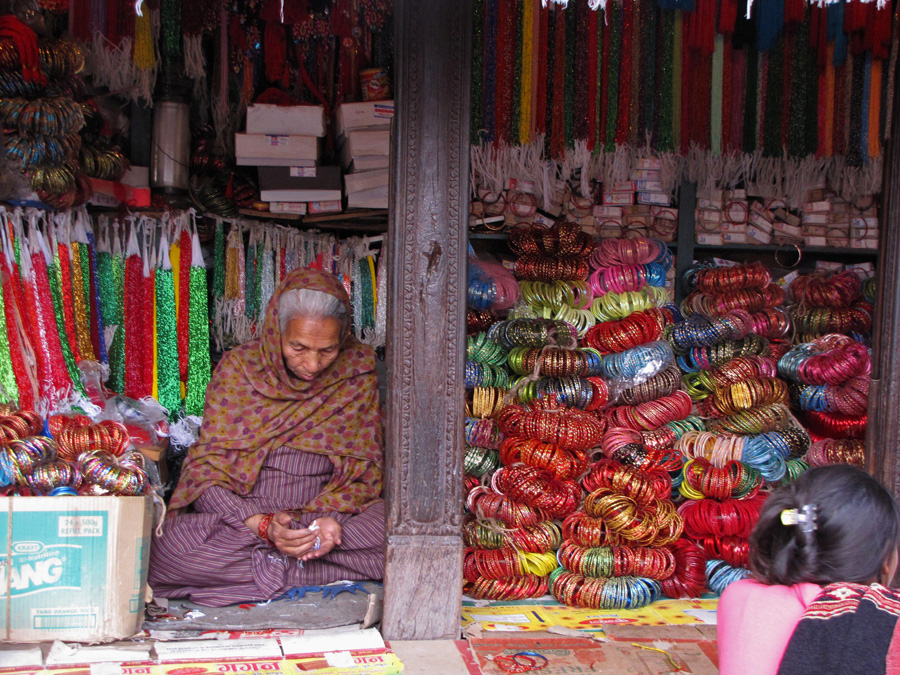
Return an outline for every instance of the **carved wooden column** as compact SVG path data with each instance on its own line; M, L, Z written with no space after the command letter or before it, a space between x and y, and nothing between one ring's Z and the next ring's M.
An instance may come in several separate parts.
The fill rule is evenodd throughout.
M465 316L469 146L468 141L470 69L471 4L470 0L396 0L394 7L395 37L395 111L392 154L392 209L389 236L389 268L387 362L389 377L386 441L387 552L385 578L385 603L382 631L386 639L433 639L458 637L461 596L463 464Z
M877 282L877 293L873 330L873 353L872 376L869 395L866 451L868 469L885 484L896 498L900 498L900 478L898 456L900 449L900 146L900 87L895 87L890 135L884 160Z

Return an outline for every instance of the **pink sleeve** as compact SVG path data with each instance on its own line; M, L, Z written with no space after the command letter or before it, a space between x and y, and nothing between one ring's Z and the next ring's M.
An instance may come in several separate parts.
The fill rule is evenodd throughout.
M898 621L895 627L886 657L886 675L900 675L900 621Z
M807 607L822 589L815 584L800 584L792 587L763 584L747 579L729 585L721 597L718 607L718 646L720 675L775 675L792 633Z

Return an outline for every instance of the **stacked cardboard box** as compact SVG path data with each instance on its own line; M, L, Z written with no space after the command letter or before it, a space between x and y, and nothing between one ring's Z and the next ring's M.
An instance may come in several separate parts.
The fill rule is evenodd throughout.
M366 101L340 104L335 114L335 128L338 139L340 162L345 172L344 189L348 208L388 208L389 196L389 166L391 135L391 123L394 111L394 101Z
M236 164L259 167L260 201L268 202L270 212L298 214L341 211L341 186L339 169L328 171L328 167L319 167L326 127L324 107L311 105L285 106L255 104L248 107L245 133L235 134Z
M807 196L807 201L802 205L801 228L804 244L808 246L833 247L848 247L850 243L850 205L844 201L830 194L826 187L822 186L810 190Z
M636 197L637 204L643 204L667 207L671 205L671 195L665 191L661 181L661 160L654 158L646 158L638 160L636 169L632 172L632 179L635 183Z
M759 197L749 200L745 190L724 191L716 189L698 189L695 216L695 243L705 245L752 244L793 245L813 247L873 249L877 247L878 231L877 213L874 206L862 209L853 206L821 186L809 191L807 200L798 212L792 212L782 199L763 200Z

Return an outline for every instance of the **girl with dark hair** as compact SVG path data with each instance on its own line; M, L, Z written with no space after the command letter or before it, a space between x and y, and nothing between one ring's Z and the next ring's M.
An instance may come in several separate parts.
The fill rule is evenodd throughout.
M894 639L900 608L900 592L886 587L896 572L900 539L900 510L889 492L867 473L846 464L812 468L793 483L773 493L766 501L750 540L750 567L754 577L728 585L720 600L718 614L719 667L721 675L800 675L805 674L900 673L900 629Z

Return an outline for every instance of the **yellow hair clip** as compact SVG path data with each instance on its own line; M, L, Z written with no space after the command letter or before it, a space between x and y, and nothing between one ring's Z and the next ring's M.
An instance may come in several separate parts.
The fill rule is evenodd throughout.
M807 532L813 532L816 528L816 507L812 504L807 504L797 508L783 510L780 515L780 520L783 525L788 526L792 526L799 525L802 531Z

